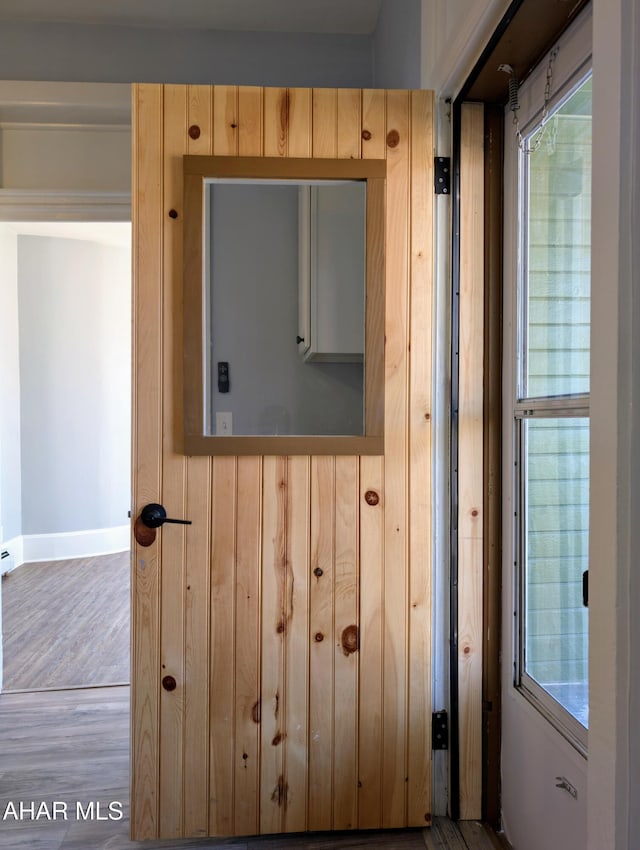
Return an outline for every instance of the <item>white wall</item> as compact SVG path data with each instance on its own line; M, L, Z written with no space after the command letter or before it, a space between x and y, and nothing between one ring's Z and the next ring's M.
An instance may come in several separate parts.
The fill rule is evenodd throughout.
M105 82L152 82L241 84L299 86L370 86L372 82L371 37L366 35L352 35L238 32L229 32L170 28L160 29L97 25L3 22L0 32L0 79Z
M131 183L131 135L129 127L47 127L28 125L6 125L0 128L0 185L3 189L62 190L129 192Z
M421 30L422 0L382 0L377 26L373 39L373 52L374 86L381 88L401 88L416 89L421 87Z
M455 97L469 74L500 19L510 5L511 0L428 0L422 0L422 87L434 90L439 97Z
M7 224L0 223L0 458L0 545L22 534L21 510L21 467L19 347L18 312L17 235Z
M592 450L591 471L590 616L590 695L588 850L635 850L640 844L640 815L637 802L640 797L640 734L637 721L640 704L640 627L636 609L640 591L638 509L640 502L640 413L640 254L638 243L640 212L639 154L640 150L640 0L594 0L593 123L593 172L591 409Z
M27 536L119 527L126 523L129 506L130 384L130 253L128 247L113 247L80 240L33 236L18 237L22 468L22 533Z

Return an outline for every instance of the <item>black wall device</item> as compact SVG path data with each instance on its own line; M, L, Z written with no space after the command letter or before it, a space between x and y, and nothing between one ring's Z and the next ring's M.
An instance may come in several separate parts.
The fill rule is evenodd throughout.
M230 385L229 376L229 364L225 361L219 361L217 365L218 375L218 391L221 393L225 393L229 392Z

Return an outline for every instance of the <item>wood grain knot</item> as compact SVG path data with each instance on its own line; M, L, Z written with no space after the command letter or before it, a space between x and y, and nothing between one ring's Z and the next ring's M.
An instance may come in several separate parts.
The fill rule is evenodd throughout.
M400 141L400 133L396 130L391 130L387 135L387 143L388 147L393 148L397 147Z
M150 528L143 524L140 518L138 518L135 523L134 528L134 534L136 541L140 546L147 547L153 544L156 538L156 529Z
M367 141L371 140L372 136L372 134L370 130L364 129L361 135L363 140Z
M465 646L463 651L465 655L467 655L471 652L471 648L467 645L468 646Z
M322 576L323 574L323 570L318 565L313 571L314 575L318 578Z
M426 421L430 421L431 417L431 415L428 411L426 414L425 412L424 418Z
M175 209L171 209L168 214L170 218L175 219L179 218L178 217L178 213Z
M431 813L425 813L424 818L426 823L430 825L431 825L432 821L432 818Z
M248 759L248 755L245 751L242 755L242 759L245 761Z
M261 723L261 701L259 698L254 704L252 708L251 714L253 722L257 724Z
M473 509L471 512L471 516L473 517L477 517L479 513L480 512L476 509Z
M191 139L196 140L200 137L201 133L200 127L194 124L190 126L188 130L188 134Z
M238 125L238 124L234 122L235 123L231 123L230 126L233 129L237 129Z
M377 492L373 490L368 490L365 494L365 500L368 505L372 506L376 506L379 502L379 496Z
M348 626L342 631L341 638L341 645L345 656L355 653L359 648L359 632L358 627L354 624Z
M162 678L162 686L165 690L170 692L175 690L177 686L176 679L172 676L168 675Z
M281 775L271 797L271 801L275 803L280 807L285 803L288 793L288 783L285 783L283 776Z
M272 740L272 744L273 746L277 746L281 743L285 736L281 732L277 732L277 733Z
M317 632L314 636L314 640L317 642L321 642L324 640L324 636L321 632Z
M276 630L278 634L283 634L286 630L286 625L284 621L279 621L277 625L277 626Z
M290 94L288 88L283 94L280 99L279 109L280 113L280 124L282 131L287 131L289 123L290 99Z

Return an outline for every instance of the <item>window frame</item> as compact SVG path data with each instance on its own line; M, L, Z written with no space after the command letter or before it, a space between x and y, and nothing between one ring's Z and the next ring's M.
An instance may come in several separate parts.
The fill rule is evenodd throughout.
M527 516L525 425L526 421L556 418L589 418L589 393L559 396L525 396L527 357L527 308L528 234L524 223L528 209L528 169L516 142L511 113L507 106L505 113L505 334L503 381L506 453L511 472L507 479L511 493L511 518L504 531L511 529L513 621L512 650L513 688L586 758L588 730L525 670L526 633L525 613ZM578 26L578 35L563 36L553 72L555 80L549 105L551 117L591 75L591 19ZM541 122L547 66L546 57L520 91L520 114L522 136L528 138L534 135Z

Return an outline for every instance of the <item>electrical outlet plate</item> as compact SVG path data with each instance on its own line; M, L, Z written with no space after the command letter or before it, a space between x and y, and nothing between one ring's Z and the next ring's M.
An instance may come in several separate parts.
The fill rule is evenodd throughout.
M232 436L232 412L216 412L216 436Z

